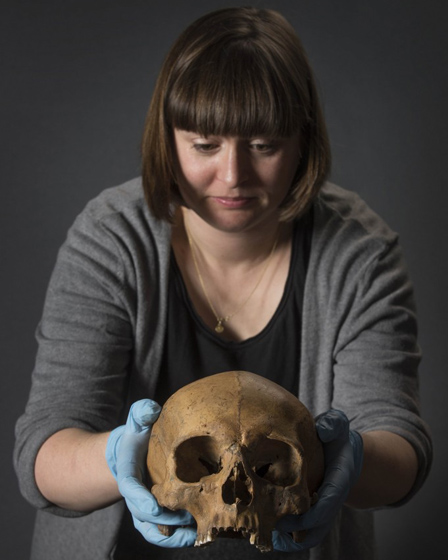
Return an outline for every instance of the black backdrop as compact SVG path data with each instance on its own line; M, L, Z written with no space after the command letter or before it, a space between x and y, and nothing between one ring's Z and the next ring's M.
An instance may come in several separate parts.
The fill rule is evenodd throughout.
M139 141L146 108L162 58L179 32L192 20L207 11L248 2L113 0L0 0L0 11L1 211L1 399L2 455L0 479L2 487L0 557L4 559L27 559L35 512L19 495L11 463L14 424L26 401L35 352L34 331L40 316L45 290L57 251L71 222L87 201L103 189L139 174ZM448 382L444 371L448 361L447 318L447 191L446 187L447 133L448 3L444 0L419 1L415 0L274 0L252 4L278 9L294 24L306 47L318 78L330 132L334 157L332 179L347 188L355 189L399 232L416 288L424 359L421 369L422 412L432 428L436 449L435 462L427 485L411 503L400 509L376 513L380 554L382 560L436 558L446 532L443 506L448 497L443 465L447 457L447 429L444 422Z

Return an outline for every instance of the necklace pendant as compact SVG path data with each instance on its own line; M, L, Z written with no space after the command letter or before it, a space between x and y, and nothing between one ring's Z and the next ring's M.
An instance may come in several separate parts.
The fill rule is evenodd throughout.
M219 319L217 324L215 328L215 331L218 333L222 333L224 330L224 328L222 324L222 320L220 319Z

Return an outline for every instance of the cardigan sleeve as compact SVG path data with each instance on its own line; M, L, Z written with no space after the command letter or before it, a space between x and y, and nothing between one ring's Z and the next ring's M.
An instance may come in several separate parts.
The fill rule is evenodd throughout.
M35 458L40 447L51 435L65 428L75 427L94 432L106 431L116 426L124 407L128 373L133 347L132 300L126 292L125 254L118 238L90 204L74 223L59 253L47 292L42 319L37 329L38 352L32 378L32 386L25 411L16 424L16 444L14 454L14 463L22 493L33 506L64 516L76 516L81 514L61 509L48 502L37 489L34 476Z
M339 305L345 310L338 315L342 318L333 357L334 363L334 381L333 406L345 411L350 419L352 427L362 432L381 430L393 432L405 438L415 449L419 464L418 476L413 489L399 504L410 499L422 485L430 469L432 453L431 441L428 429L420 414L418 368L421 356L417 341L417 325L413 289L397 236L392 240L378 245L369 258L363 257L363 264L351 278L347 276Z

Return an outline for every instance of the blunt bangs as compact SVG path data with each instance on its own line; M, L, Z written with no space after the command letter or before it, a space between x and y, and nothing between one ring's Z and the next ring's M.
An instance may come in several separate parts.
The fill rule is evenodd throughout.
M282 83L282 73L279 62L267 64L264 56L253 43L237 40L234 44L223 46L218 43L183 69L181 74L177 77L168 96L165 114L167 124L172 128L198 132L205 136L213 135L236 136L247 138L263 135L271 138L291 136L300 129L304 119L303 111L298 102L299 96L292 82L286 84Z

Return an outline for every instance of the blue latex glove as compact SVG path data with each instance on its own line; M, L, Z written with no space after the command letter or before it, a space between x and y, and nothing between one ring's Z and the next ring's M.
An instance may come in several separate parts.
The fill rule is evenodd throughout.
M318 491L318 501L311 507L309 511L299 516L287 515L279 521L273 535L273 543L274 549L284 551L299 551L311 548L319 544L330 530L336 516L346 499L352 487L359 478L363 462L363 442L359 432L349 430L349 421L345 414L338 410L331 410L316 418L316 427L318 435L323 444L325 463L325 473L323 482ZM300 543L295 543L289 533L306 530L305 539Z
M119 491L123 496L132 515L134 524L147 541L156 545L169 548L193 546L196 538L196 530L191 527L178 527L172 535L168 537L161 534L157 528L157 524L180 526L190 525L194 524L194 518L187 512L182 510L174 512L160 506L154 497L143 483L146 471L146 459L151 428L160 413L161 407L153 401L148 399L143 399L133 404L131 408L125 425L119 427L112 431L108 439L106 450L106 460L111 471L118 483Z

